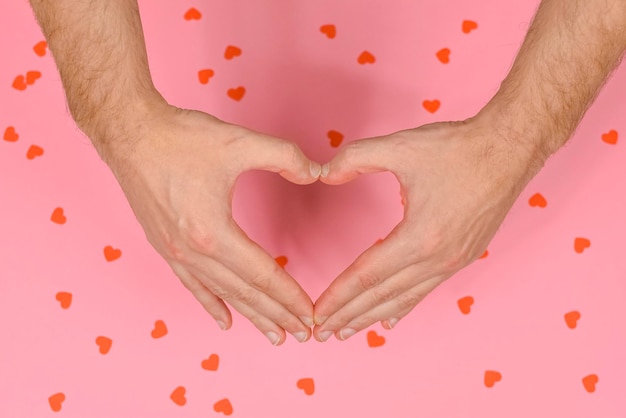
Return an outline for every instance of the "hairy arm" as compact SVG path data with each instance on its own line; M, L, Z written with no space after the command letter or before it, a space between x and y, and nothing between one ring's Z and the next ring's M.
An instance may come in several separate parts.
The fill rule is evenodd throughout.
M516 137L530 145L541 164L550 155L559 149L570 137L610 74L619 63L626 47L626 0L543 0L509 74L503 82L498 92L481 113L491 116L493 125L501 127L504 134Z

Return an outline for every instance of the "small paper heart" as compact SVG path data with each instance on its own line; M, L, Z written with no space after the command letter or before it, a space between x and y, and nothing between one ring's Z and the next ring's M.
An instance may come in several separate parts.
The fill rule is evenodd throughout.
M200 83L203 84L208 84L210 79L214 76L214 71L211 69L205 69L198 71L198 78Z
M589 239L580 237L577 237L574 242L574 248L577 253L582 253L585 249L590 247L591 243Z
M486 371L485 372L484 379L484 383L486 387L490 388L494 386L496 382L499 382L502 378L502 377L501 373L497 371L488 370Z
M227 398L226 398L219 401L214 404L214 410L219 413L220 412L224 414L225 415L231 415L233 412L233 408L230 402Z
M573 311L566 313L564 316L565 321L567 325L570 329L574 329L577 327L577 323L581 316L579 312L577 311Z
M224 55L225 59L230 60L242 54L242 50L238 47L230 45L226 48Z
M155 321L155 322L153 330L151 332L151 336L156 339L160 338L166 335L168 331L164 321L160 320Z
M376 62L376 59L373 54L368 51L363 51L359 56L357 60L359 64L372 64Z
M471 311L471 307L474 303L474 298L471 296L467 296L458 300L457 303L461 312L466 315L470 313Z
M48 398L49 404L52 410L52 411L57 412L61 411L62 407L62 403L64 402L66 398L64 394L65 393L56 393Z
M596 384L598 383L599 379L597 375L595 374L590 374L582 379L583 385L586 391L590 393L591 393L595 392L596 388Z
M427 111L431 113L435 113L439 108L441 104L439 100L435 99L436 100L426 100L423 102L423 106Z
M28 150L26 155L27 159L31 160L42 155L43 155L44 151L40 146L35 145L31 145Z
M26 83L29 85L36 83L34 82L40 78L41 78L41 72L37 71L28 71L26 75Z
M488 257L489 255L489 251L486 249L483 254L478 258L480 259L484 259Z
M532 207L536 207L545 208L547 205L547 201L543 195L539 193L536 193L530 197L529 201L529 205Z
M343 134L339 132L334 130L329 130L331 131L328 131L327 135L330 141L330 145L335 148L340 146L344 138Z
M386 340L385 340L384 336L380 336L373 330L372 330L367 333L367 337L368 345L373 348L375 347L379 347L385 344Z
M110 350L113 342L110 338L102 336L98 336L95 340L101 354L106 355Z
M56 207L58 208L55 208L51 216L51 221L58 224L65 224L67 219L65 217L63 208L60 207Z
M311 378L303 378L299 380L298 379L297 386L298 388L303 390L305 394L310 395L314 394L314 380Z
M41 41L34 45L33 49L36 55L40 56L41 57L45 56L47 47L47 43L44 39L44 41Z
M478 28L478 24L476 22L469 20L464 20L462 23L462 31L467 34L471 32L473 30Z
M451 52L449 48L443 48L437 52L436 56L439 60L441 62L445 64L449 63L450 59L449 58Z
M14 80L12 84L12 87L20 91L24 91L27 87L26 78L22 75L18 75Z
M179 386L171 393L170 397L173 402L178 405L181 406L185 405L187 401L185 395L186 391L185 387L181 386Z
M121 250L113 248L112 246L106 246L104 249L104 254L106 261L110 262L119 259L121 256Z
M618 132L614 130L610 130L609 132L602 135L602 139L605 143L609 144L614 145L617 143L618 139Z
M3 137L4 140L10 142L16 142L19 138L19 134L18 134L13 126L8 126L5 130Z
M234 100L239 101L244 97L246 91L244 87L240 86L236 88L232 88L228 90L227 94L230 98Z
M216 354L211 354L208 358L202 361L201 366L203 369L211 371L215 371L218 369L219 363L219 356Z
M66 292L58 292L55 297L56 300L60 302L60 304L61 308L66 309L70 307L72 300L72 293Z
M192 7L193 8L188 9L186 13L184 15L184 19L188 21L193 20L200 20L202 16L202 15L199 10L196 9Z
M327 25L322 25L320 28L320 32L324 34L330 39L331 39L335 38L336 34L336 28L334 24L325 24Z
M283 268L285 268L285 267L288 262L288 258L286 256L282 256L282 255L275 258L276 263Z

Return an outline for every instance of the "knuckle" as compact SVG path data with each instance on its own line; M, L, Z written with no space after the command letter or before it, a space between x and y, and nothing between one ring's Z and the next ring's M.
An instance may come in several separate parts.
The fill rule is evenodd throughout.
M300 160L300 151L298 146L294 143L287 141L283 141L281 147L282 145L282 151L285 157L285 161L288 161L291 166L296 166Z
M211 235L202 230L203 229L195 228L186 231L185 234L189 247L193 250L200 253L214 255L217 251L216 242Z
M406 292L403 294L398 296L396 300L397 300L397 305L400 311L410 310L414 308L424 297L423 293Z
M268 292L271 288L272 280L272 275L265 273L261 273L254 276L249 282L250 285L264 292Z
M381 278L377 275L373 273L369 272L365 272L358 275L358 280L363 289L364 289L368 290L373 288L381 282Z
M230 294L231 298L234 299L247 306L252 306L256 303L258 295L258 291L252 288L245 286L247 287L239 287Z
M165 258L172 260L182 263L186 262L188 258L188 252L182 240L168 236L162 240L162 247L164 251Z
M373 299L376 305L381 305L395 298L398 294L397 290L391 289L382 288L379 286L371 289Z

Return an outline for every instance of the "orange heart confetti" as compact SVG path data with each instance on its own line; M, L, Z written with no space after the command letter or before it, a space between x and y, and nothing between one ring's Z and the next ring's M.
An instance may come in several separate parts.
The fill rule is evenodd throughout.
M449 63L450 59L449 57L451 52L449 48L443 48L437 52L436 56L439 60L441 62L445 64Z
M202 15L199 10L196 9L192 7L184 14L184 19L188 21L195 20L200 20L202 16Z
M467 296L458 300L457 303L459 308L462 313L468 315L471 311L471 307L474 303L474 298L471 296Z
M582 253L585 249L590 247L591 243L589 239L585 238L577 237L574 242L574 248L577 253Z
M113 248L112 246L106 246L104 249L104 254L106 261L110 262L119 259L121 256L121 250Z
M240 86L236 88L232 88L228 90L227 94L230 98L234 100L239 101L242 99L245 94L246 91L244 87Z
M376 59L373 54L368 51L363 51L359 56L357 60L359 64L372 64L376 62Z
M429 101L431 100L426 100L423 102L423 106L427 111L431 113L435 113L439 108L441 103L439 102L441 101L434 99L436 100Z
M610 130L609 132L602 135L602 139L605 143L609 144L614 145L617 143L618 139L618 132L614 130Z
M374 330L372 330L367 333L367 337L368 345L373 348L375 347L379 347L385 344L386 340L383 336L379 336Z
M595 392L596 388L596 384L598 383L599 379L597 375L595 374L590 374L582 379L583 385L586 391L590 393L591 393Z
M63 208L58 207L56 208L55 208L51 216L51 221L58 224L65 224L67 219L65 217Z
M112 341L110 338L102 336L98 336L95 341L99 348L99 352L104 355L106 355L110 350L112 345Z
M205 69L198 71L198 78L200 83L203 84L208 84L210 79L214 76L214 71L211 69Z
M286 268L285 267L288 262L288 258L285 256L279 256L275 258L275 260L282 268Z
M212 371L216 371L218 369L219 363L219 356L216 354L211 354L208 359L203 360L201 364L201 367L206 370Z
M462 23L462 31L467 34L471 32L473 30L478 28L478 24L474 21L468 20L464 20Z
M53 412L59 412L62 408L62 404L65 400L66 398L64 394L65 393L56 393L48 398L48 401L51 408Z
M26 155L27 159L31 160L39 156L43 155L44 151L43 148L40 147L36 145L31 145L28 150Z
M12 84L12 87L16 89L16 90L23 91L27 88L26 79L23 75L18 75L14 80Z
M488 370L486 371L485 372L484 379L484 383L486 387L490 388L494 386L496 382L499 382L502 378L502 377L501 373L497 371Z
M330 145L333 147L339 147L341 144L343 140L344 136L340 132L333 130L329 130L331 131L328 131L327 135L330 141Z
M13 126L8 126L5 130L3 137L4 140L10 142L16 142L19 138L19 134L18 134Z
M303 390L306 395L311 395L313 394L315 389L314 386L314 380L311 378L303 378L299 380L298 379L297 386L298 388Z
M33 85L37 79L38 80L42 76L41 72L37 71L28 71L26 75L26 83L29 85Z
M324 34L330 39L332 39L336 37L336 28L334 24L325 24L327 25L322 25L320 28L320 32Z
M545 208L547 205L547 201L543 195L539 193L536 193L530 197L529 201L529 205L532 207L536 207Z
M160 338L166 335L168 332L167 328L163 320L157 320L155 322L153 330L151 332L151 336L156 339Z
M220 412L225 414L223 415L231 415L233 412L233 408L230 402L230 401L226 398L219 401L214 404L214 410L219 413Z
M43 40L34 45L33 49L36 55L42 57L46 55L47 44L45 40Z
M238 47L230 45L226 48L224 55L225 59L230 60L242 54L242 50Z
M478 258L480 259L484 259L488 257L489 255L489 251L487 250L485 250L483 254Z
M180 406L181 406L185 405L187 401L185 395L186 391L185 387L181 386L179 386L171 393L170 398L174 403Z
M60 302L60 304L61 308L66 309L70 307L72 300L72 293L66 292L58 292L55 297L56 300Z
M577 323L581 316L579 312L577 311L573 311L566 313L564 316L565 321L567 325L570 329L574 329L577 327Z

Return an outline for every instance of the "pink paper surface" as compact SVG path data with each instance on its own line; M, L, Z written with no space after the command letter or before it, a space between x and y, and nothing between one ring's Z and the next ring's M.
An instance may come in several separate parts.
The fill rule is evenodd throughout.
M222 417L213 405L228 398L237 417L590 417L617 418L626 416L626 333L623 328L626 317L626 145L619 134L626 133L626 69L618 68L568 144L549 160L542 172L528 185L489 247L489 253L438 288L392 331L371 327L386 343L370 348L365 331L345 342L297 344L291 337L282 347L274 347L244 318L235 313L233 330L222 332L147 241L114 177L67 113L60 79L48 50L42 58L32 48L44 39L26 1L0 3L0 134L13 138L11 126L20 138L0 141L0 417ZM154 83L173 105L206 111L225 120L296 142L311 158L327 162L337 151L326 136L329 129L344 133L344 143L437 121L462 119L474 115L494 93L511 64L539 1L460 0L348 1L144 1L140 3ZM296 186L267 173L248 173L241 178L235 194L235 216L245 230L274 256L288 256L286 268L315 300L333 279L363 250L390 231L402 216L398 184L391 174L368 176L344 186ZM43 76L22 92L12 87L15 77L39 70ZM186 405L176 405L169 396L177 387L185 387ZM122 257L109 263L102 254L107 245L122 251ZM101 354L95 342L100 335L113 340L108 354ZM305 377L314 379L314 393L308 396L296 383ZM245 86L245 97L237 102L226 95L228 88ZM156 339L150 335L158 319L166 323L167 335ZM475 300L468 315L460 311L457 301L470 295ZM531 207L529 198L539 192L549 202L545 208ZM201 363L215 353L219 358L218 370L205 370ZM59 291L73 294L70 306L64 310L56 297ZM374 55L377 62L361 66L356 59L365 50ZM229 44L241 48L241 55L227 61L223 53ZM54 209L61 207L67 220L62 226L50 220ZM586 238L592 244L580 254L574 250L575 238ZM451 49L450 62L444 65L435 55L442 47ZM425 110L421 102L436 99L442 104L434 114ZM581 315L574 329L566 325L565 314L575 311ZM208 85L198 82L199 69L215 71ZM53 413L49 397L64 394L61 410ZM594 391L588 391L582 381L591 374L599 378ZM486 371L500 372L501 380L487 388ZM479 27L467 34L461 31L463 20L474 20ZM184 15L192 6L202 14L199 20L185 20ZM337 36L330 40L319 27L334 24ZM42 147L43 155L27 159L31 145ZM610 145L601 138L615 129L618 142Z

